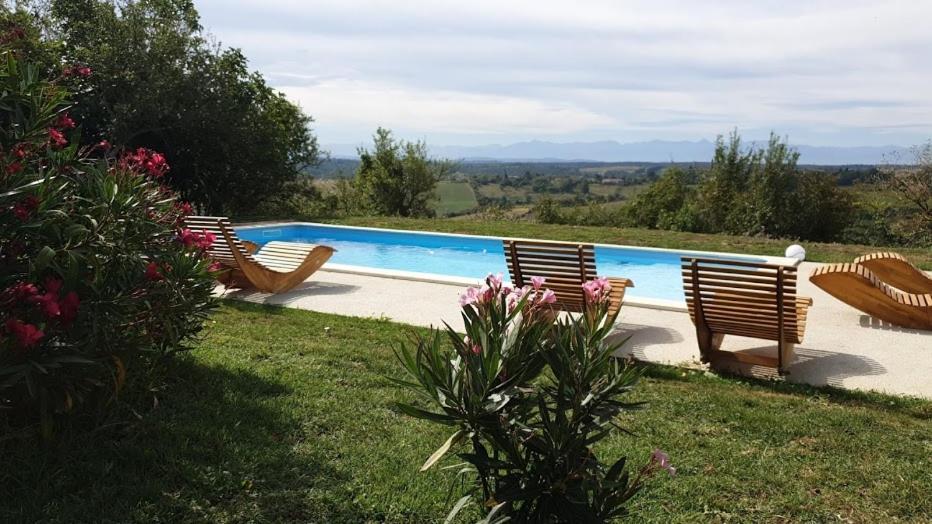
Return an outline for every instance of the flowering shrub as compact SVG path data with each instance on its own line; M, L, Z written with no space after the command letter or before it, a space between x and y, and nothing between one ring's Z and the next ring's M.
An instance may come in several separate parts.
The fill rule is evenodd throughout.
M619 345L606 341L616 317L608 313L610 283L600 280L585 284L588 307L579 318L558 318L552 307L556 297L541 278L533 279L532 285L516 290L502 283L501 276L489 276L482 287L467 289L460 299L466 334L460 335L447 325L445 335L450 345L442 344L443 334L436 329L427 337L415 337L413 349L403 344L396 353L409 378L392 380L421 394L431 406L427 409L402 403L397 406L405 414L451 427L453 435L423 464L422 471L431 467L453 449L465 464L461 472L475 473L475 492L481 492L482 506L492 510L484 522L603 522L625 514L625 504L649 476L664 469L672 476L675 472L664 452L655 450L650 461L631 476L624 457L609 465L602 463L592 449L597 442L620 429L616 419L622 412L638 408L639 404L622 402L621 397L633 388L637 375L612 356ZM458 501L450 517L464 507L472 494Z
M128 370L144 369L153 358L180 349L185 340L198 332L213 303L211 297L214 284L209 260L202 253L214 238L179 228L182 217L190 210L157 181L169 168L160 154L142 149L126 154L100 158L110 145L78 149L76 124L67 113L66 91L56 82L41 79L32 64L22 63L8 50L0 61L0 250L0 417L27 423L38 417L45 435L49 437L54 417L91 398L106 401L122 387ZM84 77L92 73L84 67L70 67L62 76Z

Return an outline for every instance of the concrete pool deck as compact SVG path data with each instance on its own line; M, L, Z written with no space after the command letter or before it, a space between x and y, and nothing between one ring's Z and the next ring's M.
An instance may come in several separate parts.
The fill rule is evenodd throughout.
M807 278L799 278L798 294L813 297L804 341L796 347L795 358L786 377L788 381L853 389L932 398L932 332L899 328L887 325L844 304L812 285ZM462 326L457 300L463 285L408 280L330 271L325 268L295 290L276 295L241 290L228 292L226 297L256 302L350 316L381 318L418 326L441 326L445 320L457 329ZM616 328L616 337L630 337L621 352L640 360L658 363L699 367L699 355L694 328L686 312L627 306L622 308ZM773 347L768 341L726 336L722 349L744 349ZM799 267L800 277L807 277L818 264L804 262Z

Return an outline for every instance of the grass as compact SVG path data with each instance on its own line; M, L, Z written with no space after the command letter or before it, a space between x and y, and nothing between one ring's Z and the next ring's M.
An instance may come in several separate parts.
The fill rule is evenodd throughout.
M134 385L132 417L123 402L113 419L94 432L61 429L58 444L44 448L32 439L0 438L0 522L386 522L409 523L441 521L453 502L447 497L453 471L416 472L419 466L447 437L440 428L402 416L391 406L394 400L411 400L411 395L390 385L384 377L401 373L390 349L407 335L408 327L383 321L334 316L229 301L216 315L196 349L166 365L167 384L155 389ZM927 521L932 509L929 456L932 451L932 403L920 400L719 378L669 368L649 367L631 399L649 401L649 407L620 421L636 435L614 435L597 450L607 460L626 454L634 464L644 463L654 446L667 450L680 473L675 479L657 477L632 503L635 520L645 522L852 522Z
M478 202L475 194L471 186L468 182L445 181L439 181L436 190L438 200L436 206L436 212L441 215L448 215L464 213L473 210L478 207Z
M591 242L688 250L703 250L777 256L782 256L787 246L795 240L736 236L717 234L702 234L661 230L542 224L525 221L414 219L390 217L350 217L337 220L343 224L365 226L496 236L511 236L557 240ZM869 252L884 250L899 252L924 269L932 270L932 249L899 247L885 248L873 246L811 242L802 242L807 251L807 260L821 262L850 262L855 258Z

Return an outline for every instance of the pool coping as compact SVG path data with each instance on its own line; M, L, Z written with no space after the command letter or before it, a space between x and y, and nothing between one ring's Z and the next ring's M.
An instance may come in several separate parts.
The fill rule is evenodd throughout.
M321 271L355 274L377 277L433 283L464 287L477 285L482 279L437 274L375 268L343 264L328 263L321 267ZM252 229L268 227L305 226L316 226L360 230L454 237L477 238L500 241L506 238L518 240L542 240L517 237L502 237L440 232L396 229L296 221L270 222L235 224L233 226L242 229ZM713 255L763 259L764 263L796 267L803 261L795 258L693 250L684 250L599 243L586 243L598 247L632 249L664 253L670 253L692 255ZM675 301L642 297L627 296L624 301L625 305L653 309L683 312L687 312L686 301ZM560 241L553 241L570 244L574 242Z

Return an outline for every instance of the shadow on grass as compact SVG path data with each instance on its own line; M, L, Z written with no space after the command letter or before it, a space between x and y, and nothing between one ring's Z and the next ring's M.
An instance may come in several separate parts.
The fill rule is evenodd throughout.
M352 508L339 507L340 497L331 494L347 481L312 451L300 452L304 438L303 422L288 411L288 387L244 371L199 365L189 358L179 358L167 365L167 387L141 397L150 408L145 414L91 431L63 428L54 446L43 446L34 440L11 440L0 443L3 466L0 470L0 522L102 522L313 521L323 510L334 517L331 521L356 522L367 520Z
M816 386L779 380L773 380L749 377L724 371L713 373L707 371L687 369L673 366L636 361L634 365L639 369L644 377L662 380L702 384L717 384L721 387L736 387L735 395L762 391L806 397L812 399L846 405L854 405L899 412L920 419L932 419L932 401L915 397L886 395L878 393L844 389L830 385Z

